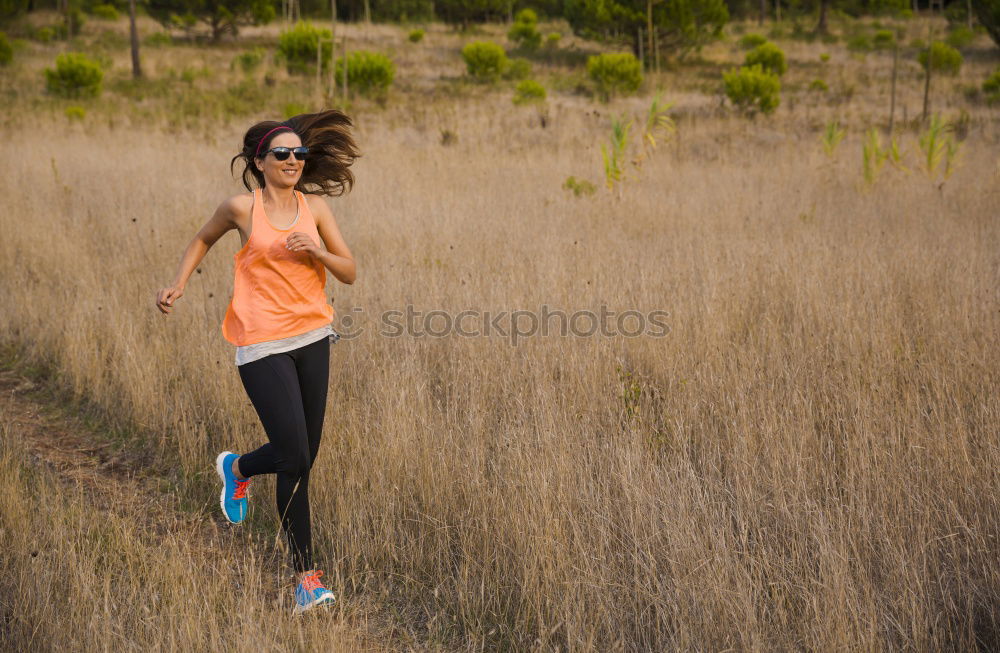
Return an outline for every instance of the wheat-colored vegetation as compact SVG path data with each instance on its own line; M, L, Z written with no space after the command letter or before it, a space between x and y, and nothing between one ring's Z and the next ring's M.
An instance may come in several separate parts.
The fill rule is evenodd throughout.
M339 316L353 315L361 335L334 344L327 426L311 489L318 555L345 609L314 617L319 624L351 624L351 605L379 596L415 648L539 650L987 650L1000 644L1000 226L995 215L1000 189L997 122L989 107L962 89L986 78L998 61L983 36L956 79L937 79L932 104L959 128L961 156L948 178L923 171L918 143L922 76L915 58L901 67L896 120L905 167L890 166L869 186L862 175L864 133L887 122L891 53L850 54L842 44L779 42L789 60L776 113L750 121L719 107L720 74L745 57L735 37L644 83L665 86L677 130L609 193L602 187L601 154L614 112L642 117L652 94L597 103L577 88L585 62L550 61L536 78L551 90L545 108L511 106L509 88L466 83L460 49L466 38L431 25L420 44L409 43L405 27L350 25L349 34L393 48L398 80L384 105L355 100L360 145L356 190L331 204L359 265L356 285L329 287ZM267 65L259 112L181 112L192 97L218 96L241 72L225 66L236 51L190 46L145 49L151 88L200 90L128 103L112 81L82 119L67 120L64 103L42 96L42 69L56 50L35 43L2 84L14 108L3 116L0 237L0 334L68 396L88 400L119 435L120 447L155 452L155 474L167 480L181 511L217 520L213 455L223 447L246 451L264 438L219 328L230 293L237 236L227 236L207 256L169 317L154 309L155 291L170 282L182 249L223 198L240 190L227 168L248 121L278 113L285 102L314 103L308 84ZM135 631L164 648L265 637L276 648L321 650L337 644L337 633L287 625L274 597L277 575L275 525L269 481L255 481L248 532L199 543L199 531L161 522L152 548L125 508L98 526L84 498L25 468L16 428L3 427L2 488L3 593L37 622L114 649L114 633ZM668 311L669 334L662 338L542 337L388 337L378 332L383 310L539 310L542 304L561 310ZM73 599L129 600L133 581L165 598L143 611L77 607ZM207 67L211 75L171 83L166 67ZM844 139L825 153L821 134L836 119ZM562 187L571 174L600 190L578 196ZM248 31L246 47L277 37L274 27ZM41 546L51 564L41 573L24 551ZM217 588L242 579L240 605ZM112 54L122 89L126 78L124 50ZM18 621L10 636L22 645L33 632ZM829 95L808 90L817 77L829 84Z

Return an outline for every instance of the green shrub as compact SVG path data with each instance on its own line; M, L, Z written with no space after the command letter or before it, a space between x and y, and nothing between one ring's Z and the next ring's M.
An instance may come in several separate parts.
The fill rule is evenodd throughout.
M73 7L68 11L69 22L68 20L70 36L75 36L79 35L85 22L85 17L83 11L77 7Z
M562 188L573 192L574 196L579 197L587 195L593 195L596 191L596 186L592 183L586 180L577 180L574 176L570 176L565 181Z
M57 55L55 69L45 69L45 74L48 91L55 95L66 97L93 97L100 94L103 75L103 70L98 62L83 54L70 52Z
M507 37L517 46L529 51L535 50L541 45L542 35L537 30L537 15L531 8L525 8L518 12L513 25L508 32Z
M85 118L86 112L84 107L77 105L72 105L67 107L66 107L64 112L66 117L71 121L76 120L81 121Z
M172 45L173 41L169 33L165 31L158 31L150 34L143 39L143 44L150 47L160 47Z
M896 42L895 34L890 30L877 30L872 37L872 44L875 49L882 50L887 50L891 49L895 46Z
M5 66L11 63L13 59L13 47L5 33L0 32L0 66Z
M557 32L551 32L546 35L544 43L544 47L548 49L555 49L558 45L561 39L561 33Z
M809 86L810 91L826 92L830 89L827 84L824 80L820 79L814 79Z
M872 50L873 46L871 38L868 34L863 33L859 33L851 36L847 39L846 43L848 50L856 52L866 52Z
M967 7L965 2L952 2L944 7L943 14L950 26L956 26L966 24L968 17Z
M309 111L308 107L301 103L297 102L289 102L284 105L282 113L285 120L287 120L295 116L310 112Z
M974 31L970 29L965 25L954 27L946 38L946 43L956 49L968 47L973 41L975 37Z
M745 66L751 67L755 65L760 65L763 70L781 76L787 71L787 64L785 56L782 50L772 43L766 41L746 54L745 61Z
M408 40L413 43L418 43L422 40L425 35L425 30L418 28L411 31L408 36Z
M827 53L821 53L819 56L821 62L824 63L828 63L830 60L830 55Z
M379 52L359 50L349 52L347 63L348 82L351 89L356 90L362 94L378 97L383 97L394 80L395 66L389 57ZM341 57L337 59L335 71L336 81L339 85L343 83L343 75L344 59Z
M982 88L983 92L986 96L987 100L992 103L1000 102L1000 67L983 82Z
M230 68L238 68L245 73L252 73L260 66L264 59L266 52L263 48L259 47L253 49L239 54L234 57Z
M509 65L508 59L502 47L495 43L487 41L475 41L465 45L462 50L462 55L467 67L469 75L481 81L496 81Z
M49 43L55 36L55 30L50 27L44 26L37 29L32 36L36 40L43 43Z
M958 73L963 62L962 56L957 50L945 43L940 41L936 41L930 44L929 50L925 49L920 52L918 59L922 67L926 70L929 62L931 69L936 72L953 75Z
M515 94L513 98L513 103L519 105L534 102L543 102L546 98L546 91L544 87L536 81L527 79L518 83L515 89Z
M322 46L321 57L324 66L328 65L332 57L331 34L330 30L318 28L309 23L299 21L295 26L280 35L278 45L278 53L285 63L289 73L305 73L315 69L318 45L321 39L326 39Z
M596 83L600 96L605 99L616 93L628 93L637 91L643 80L640 63L632 53L606 53L588 57L587 70L589 76Z
M523 80L530 77L532 71L531 66L531 62L522 58L515 58L508 61L507 66L501 75L506 79L513 80Z
M750 67L746 66L723 73L723 82L726 95L736 107L749 114L760 111L766 114L774 111L780 103L780 81L777 75L767 72L759 64Z
M96 17L103 20L116 21L119 17L119 12L112 4L97 4L91 8L90 13Z
M973 4L973 9L980 24L986 31L997 45L1000 45L1000 0L976 0Z
M739 45L742 49L749 50L753 49L767 42L767 38L759 34L749 33L740 38L738 42Z

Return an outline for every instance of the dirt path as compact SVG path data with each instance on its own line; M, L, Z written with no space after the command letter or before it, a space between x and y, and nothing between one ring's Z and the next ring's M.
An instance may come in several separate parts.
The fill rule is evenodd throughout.
M150 491L151 487L170 487L169 480L155 475L148 456L117 447L94 426L87 424L49 389L8 367L0 367L0 416L8 432L19 440L17 448L25 452L28 466L52 470L68 497L85 497L86 509L108 517L149 515L145 523L134 525L144 536L169 534L173 540L185 542L185 553L197 557L208 569L233 570L234 550L245 554L249 539L252 547L254 538L221 522L221 517L202 511L181 509L174 491ZM327 643L297 641L296 649L390 651L437 649L417 643L410 628L394 622L373 600L362 597L350 597L322 617L336 632L336 639ZM251 554L266 575L272 571L277 578L281 567L273 547L257 546ZM268 591L267 602L282 613L290 607L291 588L274 586L273 593Z

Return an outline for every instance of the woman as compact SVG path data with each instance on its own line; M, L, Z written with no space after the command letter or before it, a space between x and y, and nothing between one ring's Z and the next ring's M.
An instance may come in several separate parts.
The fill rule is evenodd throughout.
M252 476L275 473L277 509L289 543L297 579L294 614L334 601L334 595L318 581L323 572L313 566L309 498L309 472L319 449L328 390L330 344L341 337L331 327L334 311L325 298L326 270L347 285L356 280L356 264L322 195L339 195L353 187L354 177L348 167L360 156L349 132L351 119L337 110L296 116L282 123L265 120L246 131L242 151L231 160L231 170L238 160L244 165L242 180L249 192L226 199L188 245L172 285L158 291L156 304L165 315L182 295L188 279L213 244L230 229L238 229L243 246L235 256L234 292L221 327L225 338L235 345L238 374L267 434L268 443L242 456L225 450L216 457L216 470L222 480L221 506L229 522L240 523L247 513L247 488Z

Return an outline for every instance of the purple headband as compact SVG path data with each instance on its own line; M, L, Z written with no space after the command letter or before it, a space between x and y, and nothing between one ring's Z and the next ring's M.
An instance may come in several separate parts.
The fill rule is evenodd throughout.
M275 131L282 129L288 129L294 131L292 128L284 125L280 125L267 132L264 136L260 141L257 147L255 154L255 158L259 155L259 151L261 147L267 139L267 137Z

